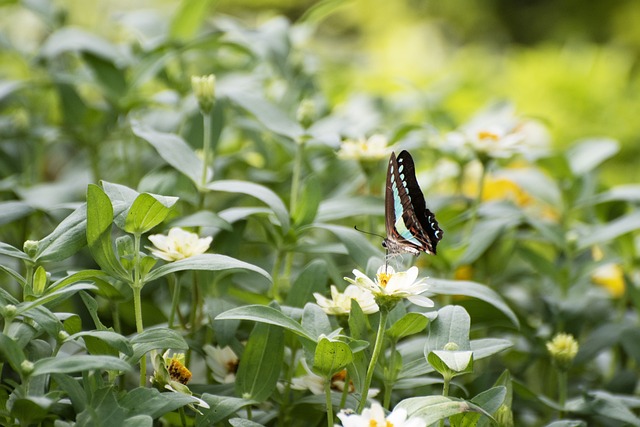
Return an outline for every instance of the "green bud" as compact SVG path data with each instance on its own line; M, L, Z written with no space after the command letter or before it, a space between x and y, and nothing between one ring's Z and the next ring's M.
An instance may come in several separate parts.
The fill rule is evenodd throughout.
M459 348L458 344L457 344L454 342L450 342L446 344L445 343L444 350L449 351L457 351Z
M316 106L314 102L310 99L303 99L298 108L296 114L296 118L301 125L306 129L312 124L317 115Z
M17 313L17 308L15 305L11 304L7 304L2 310L2 314L4 318L6 318L11 319L15 317Z
M500 427L514 427L513 415L512 410L506 405L501 405L495 415L495 419Z
M27 360L25 360L21 363L20 368L23 374L27 376L31 374L32 373L34 369L34 365L31 361Z
M201 111L204 115L210 113L215 101L215 76L213 74L206 76L192 76L191 79L192 89L197 100Z
M58 332L57 336L57 340L61 342L66 340L69 336L69 334L64 330L62 330Z
M39 243L39 241L33 240L28 240L24 242L23 246L23 250L26 254L32 258L34 258L36 255L38 249Z
M42 266L39 266L36 270L34 274L33 281L33 292L35 296L39 296L43 294L47 284L48 280L48 274Z

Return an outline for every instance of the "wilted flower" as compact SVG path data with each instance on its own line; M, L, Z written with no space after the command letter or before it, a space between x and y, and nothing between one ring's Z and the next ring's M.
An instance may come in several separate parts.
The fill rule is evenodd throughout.
M187 395L196 400L193 404L187 405L193 410L199 412L193 406L194 404L201 407L209 409L209 405L205 401L194 396L186 384L187 384L191 377L191 373L184 365L184 354L179 353L169 357L169 349L162 355L156 352L152 353L152 363L154 372L150 379L152 384L161 391L169 390L170 391Z
M350 313L351 305L351 300L356 300L359 305L365 314L378 313L379 309L371 292L354 285L347 286L343 293L340 293L333 284L331 287L331 300L318 293L313 294L317 303L327 314L334 315L345 315Z
M555 365L562 370L567 370L571 365L578 351L579 347L577 342L571 334L563 333L559 333L554 336L552 340L546 343L546 346L550 354Z
M197 100L201 111L206 114L210 112L213 106L215 99L215 76L212 74L205 76L192 76L191 79L192 89Z
M379 306L383 305L390 308L401 299L406 299L415 304L424 307L432 307L434 304L432 300L419 294L427 290L428 286L423 279L416 281L418 274L418 268L414 266L404 272L396 272L389 266L383 265L378 269L375 282L358 270L352 270L356 280L344 277L349 282L369 291L373 294L376 302Z
M223 349L218 346L214 346L207 344L203 348L207 356L206 358L206 362L208 366L212 371L213 378L219 383L223 384L228 383L233 383L235 380L235 376L238 368L239 360L236 354L230 347L226 346Z
M619 264L611 262L602 265L598 267L592 272L591 277L593 283L601 286L607 290L614 298L618 298L625 294L625 283L623 269Z
M147 238L152 242L156 249L150 248L153 255L166 261L174 261L187 258L204 253L209 247L213 237L200 238L197 234L189 232L177 227L170 229L168 235L151 235Z
M386 137L380 134L375 134L367 139L363 138L356 140L344 140L338 153L338 157L342 159L349 160L376 161L387 157L389 153L387 146L388 141Z
M407 411L403 408L394 409L387 417L380 403L374 402L371 407L366 409L360 414L351 414L343 410L337 414L342 423L342 427L369 427L373 426L388 427L426 427L426 421L418 417L407 418Z

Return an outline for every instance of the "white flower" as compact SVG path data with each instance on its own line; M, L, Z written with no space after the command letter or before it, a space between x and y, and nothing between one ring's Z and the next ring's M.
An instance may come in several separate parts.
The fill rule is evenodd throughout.
M378 160L385 158L389 155L389 151L387 147L388 139L383 135L379 134L375 134L367 139L363 138L356 140L345 140L342 144L340 149L338 152L338 157L347 160L363 160L367 161Z
M504 104L497 107L491 108L478 114L457 131L446 134L445 144L460 149L462 144L466 145L480 157L499 158L507 158L517 153L532 154L535 149L542 148L547 144L548 137L543 126L531 120L525 120L517 116L512 106L508 104Z
M432 307L434 304L432 300L419 294L427 290L428 286L423 279L416 281L418 274L418 268L414 266L404 272L396 272L389 266L383 265L378 269L375 282L358 270L353 270L356 279L344 278L349 282L369 291L373 294L378 304L383 300L388 299L406 299L415 304L424 307Z
M392 411L387 417L380 403L374 402L371 407L364 410L361 415L355 414L349 414L343 410L337 414L342 423L342 427L369 427L373 426L386 427L426 427L426 421L418 417L407 419L407 411L403 408L398 408Z
M234 382L239 360L236 354L230 347L226 346L223 348L207 344L203 348L207 356L206 361L207 364L212 371L213 378L219 383L223 384Z
M299 377L292 377L291 388L295 390L309 390L312 394L317 395L324 394L324 381L322 377L313 373L308 367L303 359L302 364L307 374ZM343 392L346 385L346 378L347 370L343 369L332 376L331 381L331 389L338 392ZM368 398L374 398L378 394L380 390L376 388L370 388L368 392ZM352 381L349 381L349 388L348 392L351 393L355 391L355 388Z
M376 303L372 293L355 285L351 285L347 286L343 293L340 293L334 285L331 285L331 300L318 293L313 294L317 303L327 314L334 315L344 315L350 313L351 305L351 300L356 300L359 305L365 314L370 314L378 312L379 308Z
M189 232L177 227L170 229L168 235L156 234L158 235L149 235L149 239L156 248L150 248L153 255L166 261L174 261L187 258L204 253L209 247L212 240L211 236L200 238L197 234Z

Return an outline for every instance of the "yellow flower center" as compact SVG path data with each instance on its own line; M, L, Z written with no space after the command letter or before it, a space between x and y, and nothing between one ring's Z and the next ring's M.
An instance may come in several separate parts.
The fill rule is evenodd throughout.
M385 421L384 425L380 426L376 420L370 420L369 423L369 427L394 427L393 422L392 424L389 420Z
M479 131L477 135L479 139L484 140L484 139L488 139L494 141L498 141L500 136L493 132L485 130L481 130L483 131Z
M382 272L380 273L378 273L377 276L378 282L381 287L384 288L386 287L391 277L391 274Z

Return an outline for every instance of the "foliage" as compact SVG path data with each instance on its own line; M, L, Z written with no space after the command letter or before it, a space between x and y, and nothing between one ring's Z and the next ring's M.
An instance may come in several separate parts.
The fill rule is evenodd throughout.
M301 426L394 419L412 425L555 425L640 425L637 376L632 375L638 362L638 243L640 187L634 184L606 185L599 173L620 148L615 140L602 137L574 141L566 151L550 150L546 129L507 103L497 104L459 125L455 122L457 95L427 102L404 102L361 94L326 95L316 67L319 58L302 47L299 40L315 30L313 16L295 25L277 16L252 29L227 16L205 19L211 0L184 1L173 16L135 10L119 16L120 39L66 24L64 11L45 1L3 6L37 17L42 38L31 45L8 37L2 40L0 75L1 192L0 211L0 318L0 425L178 425ZM428 204L445 232L436 256L385 258L378 237L359 233L353 226L375 233L384 229L383 189L388 155L403 148L412 151ZM392 279L400 291L388 295L383 288ZM346 297L341 293L350 284L361 287ZM361 299L364 283L375 299ZM602 103L613 99L602 90Z

